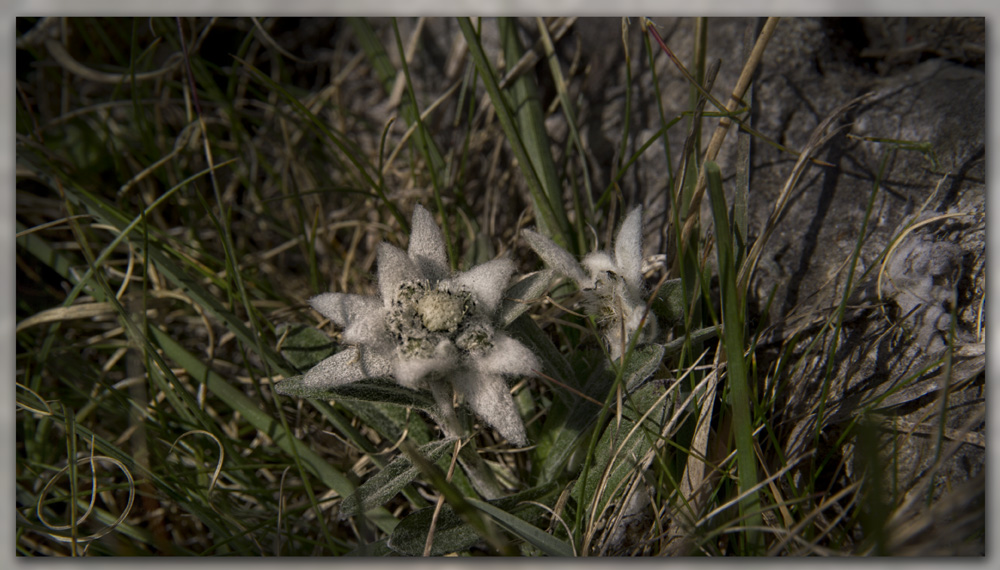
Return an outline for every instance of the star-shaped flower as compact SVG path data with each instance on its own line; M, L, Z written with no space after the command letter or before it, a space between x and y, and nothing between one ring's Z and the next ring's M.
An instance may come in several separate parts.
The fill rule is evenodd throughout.
M647 312L642 271L642 207L636 207L627 216L616 236L613 255L603 251L590 252L580 263L569 253L547 237L531 230L523 231L527 242L550 268L575 281L584 295L584 307L587 313L596 317L598 325L612 359L619 359L634 335L639 334L638 343L650 342L656 335L658 327L655 316Z
M516 446L527 444L525 429L503 376L531 375L542 368L537 358L525 345L495 329L496 314L506 286L516 267L510 259L495 259L453 276L449 269L442 233L427 210L418 205L414 211L408 252L384 242L378 248L378 297L328 292L309 299L312 306L343 329L343 340L351 347L320 362L305 374L302 385L313 388L335 387L370 378L394 378L399 384L414 389L430 389L435 395L446 432L453 430L446 418L454 417L452 390L469 405L476 414Z

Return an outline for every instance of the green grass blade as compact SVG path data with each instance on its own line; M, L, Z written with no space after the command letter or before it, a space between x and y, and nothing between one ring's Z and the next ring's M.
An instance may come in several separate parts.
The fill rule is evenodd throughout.
M392 18L392 24L406 85L406 90L412 107L411 113L417 128L419 147L425 156L430 173L436 207L442 216L442 230L448 258L451 262L453 270L457 268L458 256L455 249L455 241L452 236L452 229L445 211L441 193L442 183L440 177L444 170L444 165L430 132L424 124L420 111L409 70L396 18ZM429 149L435 149L433 155Z
M482 528L474 528L464 516L471 517L480 524L493 519L484 517L482 513L467 500L463 502L470 511L463 511L459 515L450 499L441 509L436 523L431 555L437 556L454 552L464 552L481 539ZM402 520L390 537L388 543L391 548L406 556L422 556L434 509L430 507L417 511ZM539 519L542 509L534 505L526 504L527 501L539 501L553 492L556 488L554 482L529 489L507 497L486 501L486 503L530 522Z
M585 206L585 211L577 198L575 205L577 212L577 229L578 251L586 251L584 236L585 230L584 226L585 220L595 220L595 211L593 197L593 191L586 149L578 129L575 107L571 99L553 42L542 18L538 17L536 20L550 71L570 133L570 139L579 156L584 185L583 202ZM578 197L580 192L575 193Z
M571 240L568 221L562 199L562 187L551 152L551 143L545 125L545 117L533 74L522 74L508 85L507 90L510 94L512 107L516 119L518 132L530 161L528 166L536 172L543 191L552 209L557 225L552 231L566 240L566 245L572 248L575 242ZM517 21L513 18L498 18L502 48L507 62L519 61L524 51L517 30Z
M570 544L560 540L518 517L483 501L469 498L469 503L484 513L490 516L503 528L537 547L549 556L570 557L575 554Z
M186 370L192 377L200 380L207 389L223 400L235 410L241 413L252 426L269 436L280 448L299 458L312 473L329 488L334 490L344 498L355 492L355 486L342 474L333 467L322 457L295 437L270 416L263 412L259 405L227 382L179 344L166 333L154 327L150 329L154 340L172 360ZM367 515L379 528L390 533L398 522L386 509L375 509Z
M194 280L160 249L154 244L145 252L150 261L176 286L182 290L200 306L224 324L229 331L233 332L244 345L260 348L262 356L280 373L288 375L288 367L283 358L269 346L258 344L258 337L240 320L220 303L218 299L199 283ZM140 237L134 237L127 231L135 225L125 225L123 214L89 193L81 189L70 188L66 189L75 194L98 219L121 230L135 246L141 250L145 245Z
M719 166L714 161L705 163L705 170L715 226L720 289L722 298L723 336L727 360L727 377L736 443L738 486L741 495L757 486L757 462L754 447L753 425L750 411L751 399L748 383L744 334L745 318L744 293L737 290L735 254ZM759 494L749 492L740 500L740 510L745 526L758 528L762 525ZM747 534L747 553L758 553L761 546L759 534L750 530Z
M531 193L540 228L561 246L566 247L574 243L568 231L561 223L557 210L565 215L561 208L550 202L548 188L544 186L534 166L526 144L523 140L519 121L511 111L514 102L508 102L503 92L500 90L496 75L485 53L469 18L460 18L458 22L468 44L471 55L505 133Z
M383 189L368 172L375 169L363 157L359 157L360 151L352 147L351 143L332 129L289 92L255 67L244 61L237 60L250 71L253 76L266 87L278 93L295 111L338 149L345 156L354 167L364 186L374 191L396 220L405 231L409 232L409 224L394 202L385 195Z

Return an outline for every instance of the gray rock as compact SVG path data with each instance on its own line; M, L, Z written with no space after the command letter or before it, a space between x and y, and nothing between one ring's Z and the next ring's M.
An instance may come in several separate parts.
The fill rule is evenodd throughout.
M895 485L903 494L937 484L931 495L942 497L942 481L975 483L983 465L983 397L982 302L985 292L985 78L975 45L982 46L981 18L947 23L918 19L902 22L807 19L784 19L779 25L755 82L753 126L766 136L790 149L802 149L820 123L843 104L866 93L868 97L835 121L840 131L817 154L832 166L809 166L765 247L751 289L751 302L759 311L773 291L768 333L757 354L763 367L784 343L792 343L789 362L802 364L782 383L774 421L785 434L788 457L811 448L818 429L831 446L840 432L862 417L878 417L886 461L897 466ZM614 175L625 104L623 56L617 21L589 20L576 31L589 36L580 44L598 72L618 75L601 83L588 76L581 117L588 122L595 187L605 187ZM646 204L647 251L671 255L667 182L683 146L686 121L670 132L669 148L658 140L640 158L629 177L618 182L627 202ZM632 138L627 141L626 156L637 151L659 128L659 103L669 121L688 109L688 87L659 52L654 60L662 96L657 102L638 30L632 31L629 44L633 62ZM753 138L748 219L750 238L760 235L797 158ZM708 59L722 58L712 94L725 101L739 72L747 19L711 19ZM691 21L659 20L661 34L684 63L690 61ZM719 156L728 193L735 182L736 132L731 132ZM822 329L851 283L850 306L840 335ZM901 24L919 32L914 50L894 41ZM942 409L952 453L941 455L937 427ZM957 317L952 368L945 367L952 311ZM705 199L701 214L703 232L711 232L711 212ZM910 224L942 216L950 216L908 232ZM837 452L853 463L854 447L849 443ZM822 418L816 413L826 384L827 404ZM850 259L858 247L856 272L849 276ZM955 39L953 30L972 30L964 39ZM716 124L705 120L705 141ZM817 347L809 345L822 330Z

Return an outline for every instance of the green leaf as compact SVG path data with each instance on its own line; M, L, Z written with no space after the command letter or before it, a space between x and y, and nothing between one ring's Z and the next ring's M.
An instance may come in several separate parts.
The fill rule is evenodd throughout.
M530 308L528 301L538 298L545 294L555 273L550 269L545 269L528 275L520 281L516 283L507 290L499 310L498 321L501 328L505 328Z
M660 432L670 400L663 396L665 388L660 382L649 382L630 395L623 404L621 424L617 425L612 421L597 443L591 468L584 485L579 483L573 488L573 495L589 516L600 517L604 508L625 490L624 480L639 467L638 461L652 448L653 444L660 436Z
M532 544L550 556L570 557L574 555L572 545L560 540L518 517L513 515L490 504L470 497L469 502L478 509L492 517L499 525L515 535Z
M684 321L686 308L682 280L681 278L666 281L657 289L652 306L652 312L662 319L666 326L671 327Z
M449 553L466 551L480 540L479 534L459 516L449 504L443 504L435 525L431 555L437 556ZM413 556L422 556L433 516L434 507L429 507L415 512L403 519L392 532L388 542L389 547L404 555ZM527 521L539 521L544 511L538 506L522 503L526 501L536 501L556 490L557 486L553 482L506 497L489 501L487 504Z
M355 549L343 555L347 557L384 557L395 556L398 554L388 546L388 538L383 538L375 542L364 544L366 543L359 544Z
M553 404L536 444L534 469L537 480L546 481L555 478L596 422L600 408L594 402L577 395L558 398ZM656 371L665 353L663 345L651 344L635 348L627 359L623 373L623 382L628 392L635 392ZM577 368L593 371L580 391L594 400L603 402L614 385L615 373L605 360L595 368L590 361L579 359Z
M560 406L557 416L550 412L552 420L546 422L542 437L537 441L533 465L536 469L534 476L536 481L550 480L558 476L594 424L597 418L600 408L584 401L577 407Z
M366 426L373 428L385 439L392 441L396 441L403 437L404 430L409 440L418 445L422 445L432 440L432 430L427 425L423 416L399 405L368 401L343 399L336 401L337 405L348 410ZM322 409L324 402L312 399L318 409Z
M542 360L545 373L555 377L563 382L570 382L575 378L572 368L566 359L550 339L528 315L522 314L510 324L509 331L514 338L522 342L536 354Z
M629 354L624 363L623 380L624 385L629 392L636 390L641 384L655 373L663 359L665 349L663 345L655 344L648 344L637 347Z
M324 333L316 328L304 325L280 325L275 332L280 340L278 348L282 356L300 370L307 370L336 352L336 344Z
M283 380L275 385L275 390L279 393L287 396L308 398L320 400L355 400L371 402L386 403L416 408L429 411L436 410L436 404L429 393L412 390L404 387L388 379L368 379L337 387L317 387L304 385L304 376L295 376Z
M360 515L385 503L415 479L420 472L411 459L404 454L395 459L383 469L355 490L353 494L345 498L340 509L343 516ZM453 446L455 438L448 438L443 440L431 442L420 447L417 451L429 461L434 462Z

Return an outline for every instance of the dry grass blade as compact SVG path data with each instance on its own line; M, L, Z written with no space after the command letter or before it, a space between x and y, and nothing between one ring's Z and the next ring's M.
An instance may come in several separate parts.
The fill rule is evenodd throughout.
M283 56L296 62L301 63L307 63L307 62L284 49L267 31L256 17L251 17L250 19L265 43L274 49Z
M504 89L539 61L546 48L545 39L539 39L535 43L506 73L499 83L499 89ZM551 36L552 42L558 42L579 18L575 17L559 17L549 24L548 35Z
M136 489L135 482L129 469L120 461L112 457L92 455L87 457L79 458L75 464L80 465L89 462L92 470L92 484L91 497L86 511L68 525L59 525L50 523L44 513L45 499L54 483L65 473L70 470L70 466L64 467L54 475L39 492L37 508L37 516L40 522L50 530L57 531L74 530L74 535L66 536L59 534L50 534L51 538L60 542L88 543L106 536L113 531L126 520L130 513L135 499ZM95 501L98 495L97 488L96 461L106 461L116 466L126 477L129 493L127 503L118 518L97 532L84 536L75 535L75 528L84 523L93 511Z
M138 81L145 81L160 78L175 71L183 61L183 55L179 53L173 54L168 60L163 67L155 71L131 74L127 73L110 73L97 71L85 66L74 59L66 50L61 43L54 40L47 40L45 44L46 48L56 61L66 70L87 80L102 83L115 84Z
M445 496L442 492L437 499L429 528L423 553L423 557L430 557L433 545L433 539L439 515L445 501ZM451 482L457 462L460 449L462 444L460 440L456 440L452 457L446 477L446 481Z
M863 95L838 107L825 118L814 130L809 141L796 162L772 208L759 237L751 248L738 274L737 285L739 289L745 291L753 275L768 239L776 228L792 194L812 156L828 141L840 131L830 128L836 120L850 108L865 100L869 96Z
M984 491L986 487L985 472L980 472L977 476L944 494L928 508L894 521L890 539L890 551L899 556L931 556L980 555L984 554L975 543L968 543L968 537L984 532L985 498ZM925 540L932 535L934 540Z
M754 47L747 59L735 86L725 107L726 112L730 114L734 113L742 101L750 84L763 55L764 51L772 36L777 25L779 18L771 17L766 21ZM715 160L732 123L729 116L720 117L719 123L710 140L704 156L703 163ZM687 240L694 226L696 213L699 212L699 205L706 188L706 178L703 170L699 175L698 182L689 207L688 218L685 223L683 240Z
M66 307L54 307L27 318L18 323L15 330L21 332L31 327L43 324L71 320L85 319L113 315L115 310L110 302L94 302L92 303L80 303Z
M710 476L706 476L706 460L709 456L710 432L719 377L722 369L717 367L702 380L707 383L698 400L697 408L699 413L687 463L681 481L680 493L684 500L683 510L693 519L701 512L706 503L712 487L712 482L719 474L713 470ZM699 393L694 391L692 395Z
M905 239L909 235L913 232L922 227L945 220L970 216L970 214L960 213L946 214L935 215L907 226L902 232L891 241L890 245L882 259L879 269L877 281L877 295L880 302L883 297L883 278L887 273L886 268L892 258L894 252Z
M94 217L90 214L80 214L72 216L66 217L42 224L20 231L15 234L15 240L39 231L59 226L80 219ZM26 171L23 175L21 171L18 171L16 176L29 175Z
M413 121L404 133L390 154L386 159L381 171L383 175L388 174L397 156L405 146L408 141L421 125L419 121ZM424 110L420 114L420 121L425 121L439 106L456 93L461 85L461 81L458 81L453 84ZM405 89L405 81L403 85Z
M729 102L723 107L728 115L734 113L743 98L763 55L764 50L769 42L777 25L779 18L772 17L767 20L732 92ZM682 236L682 242L687 242L696 224L700 203L706 187L705 172L701 172L689 205ZM729 116L722 116L705 153L702 163L714 161L732 122ZM718 105L717 101L696 81L687 75L692 85L702 91L706 98ZM650 27L661 46L667 48L654 27ZM682 65L677 65L683 73L687 74ZM674 62L680 64L674 57ZM668 54L672 53L667 49Z
M822 515L826 510L836 507L840 510L840 517L849 512L841 502L844 497L851 497L852 502L856 500L862 482L856 482L827 497L793 527L789 531L782 539L770 548L768 555L776 556L786 551L787 546L792 542L798 542L803 544L811 550L818 548L818 544L825 534L834 528L832 525L821 531L819 535L810 540L805 537L807 527Z
M757 493L759 490L768 486L774 481L782 477L793 469L801 462L810 457L812 454L805 454L787 463L783 468L759 482L753 487L747 489L740 494L727 501L705 514L696 524L696 526L703 526L710 522L714 517L727 510L737 505L747 497ZM736 455L730 454L723 463L730 461ZM743 515L742 518L746 518L755 513L750 513L747 515Z
M390 109L394 109L398 107L407 88L407 74L404 67L397 72L386 106ZM419 17L413 31L406 46L403 58L407 66L412 64L418 45L426 23L426 17ZM411 129L416 126L419 126L419 121L414 121L411 125Z
M217 446L219 451L219 455L208 489L209 494L213 490L218 480L225 457L225 451L221 441L217 436L205 430L192 430L181 435L171 444L169 454L180 441L183 438L190 435L200 434L210 437Z

